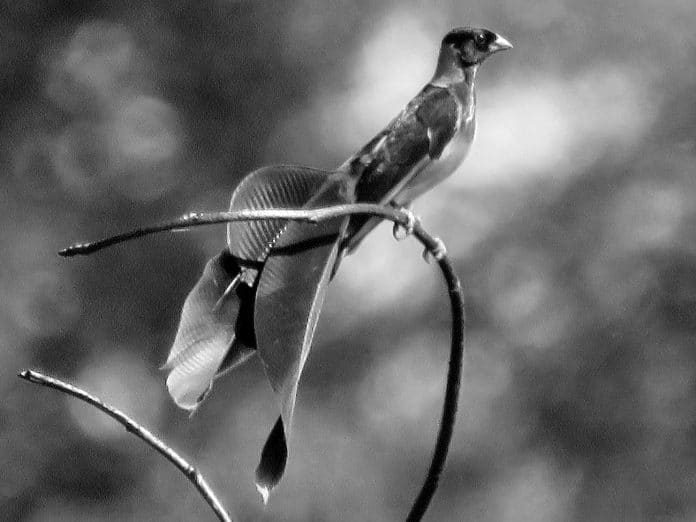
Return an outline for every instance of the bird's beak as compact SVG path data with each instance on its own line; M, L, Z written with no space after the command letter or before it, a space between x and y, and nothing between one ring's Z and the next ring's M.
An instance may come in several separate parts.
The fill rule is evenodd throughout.
M506 39L500 35L496 35L496 39L489 45L490 52L491 54L497 52L512 49L513 45Z

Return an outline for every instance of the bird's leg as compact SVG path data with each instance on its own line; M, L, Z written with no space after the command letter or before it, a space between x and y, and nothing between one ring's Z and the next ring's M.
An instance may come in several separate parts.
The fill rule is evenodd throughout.
M423 258L428 264L431 256L437 261L440 261L447 253L447 251L444 242L440 238L436 237L434 238L436 245L434 249L425 248L422 255Z
M404 239L412 234L413 230L418 219L412 211L411 208L411 203L402 206L392 205L408 216L408 223L404 226L398 223L394 222L392 233L394 238L399 241Z
M408 219L408 222L405 226L395 222L393 226L393 235L396 240L402 240L412 234L416 223L420 219L411 211L412 205L410 202L402 206L391 204L396 208L407 215ZM447 253L446 247L442 239L435 237L435 247L431 249L427 248L424 249L422 256L425 261L429 263L430 257L432 257L437 261L441 260Z

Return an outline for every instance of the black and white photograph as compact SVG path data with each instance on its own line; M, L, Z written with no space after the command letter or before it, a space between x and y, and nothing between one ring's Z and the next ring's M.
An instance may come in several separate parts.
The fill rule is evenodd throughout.
M30 522L182 521L257 522L688 522L696 520L696 5L693 0L546 0L322 1L314 0L2 0L0 9L0 520Z

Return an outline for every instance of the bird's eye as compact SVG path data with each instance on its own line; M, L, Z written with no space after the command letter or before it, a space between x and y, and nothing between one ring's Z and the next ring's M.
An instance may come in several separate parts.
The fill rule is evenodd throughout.
M479 49L483 49L486 47L487 41L485 34L481 33L477 33L479 34L476 34L474 39L476 44Z

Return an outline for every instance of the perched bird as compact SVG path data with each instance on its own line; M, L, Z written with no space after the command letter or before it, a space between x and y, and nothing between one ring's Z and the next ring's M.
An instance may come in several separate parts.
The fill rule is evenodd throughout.
M202 276L186 299L175 340L164 369L168 370L167 387L177 406L194 411L209 391L215 378L258 353L275 394L279 396L281 413L264 447L256 476L257 487L265 499L283 474L287 458L287 442L293 414L298 381L308 353L327 286L342 257L353 250L380 219L357 216L311 224L282 220L235 222L228 224L226 249L208 262ZM253 172L243 179L232 195L230 210L278 208L315 208L347 203L364 202L408 206L416 198L453 173L465 159L475 135L475 79L479 65L492 54L513 47L505 38L486 29L466 27L452 30L443 38L434 76L394 120L334 172L296 166L268 166Z

